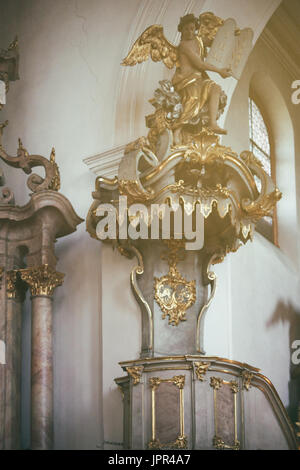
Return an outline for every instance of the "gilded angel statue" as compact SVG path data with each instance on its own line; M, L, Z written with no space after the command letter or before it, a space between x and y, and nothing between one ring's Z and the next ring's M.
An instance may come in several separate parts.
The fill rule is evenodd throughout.
M161 61L170 69L176 67L172 80L169 84L169 90L180 96L181 111L180 116L173 119L167 119L167 125L173 132L173 139L175 144L182 143L182 132L189 132L194 134L200 131L204 125L209 130L216 134L226 134L227 132L218 125L217 120L224 109L227 98L220 86L210 79L206 72L209 71L218 73L224 79L232 76L231 66L225 66L219 67L206 61L207 49L211 47L218 31L224 23L223 19L216 17L212 12L205 12L197 18L192 14L188 14L180 18L178 30L181 34L180 44L176 47L165 38L162 26L156 25L149 26L133 45L127 57L123 61L121 65L132 66L147 60L150 56L154 62ZM160 126L150 124L154 119L154 115L150 115L148 121L148 127L161 127L161 117L159 121ZM236 55L236 45L231 42L232 51L231 56ZM155 99L150 101L154 107L159 108L159 104ZM165 90L167 84L164 80Z

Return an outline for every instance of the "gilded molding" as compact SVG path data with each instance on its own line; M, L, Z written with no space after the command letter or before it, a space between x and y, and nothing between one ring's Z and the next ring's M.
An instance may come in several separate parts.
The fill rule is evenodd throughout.
M152 407L151 411L152 417L152 436L150 441L148 444L148 449L187 449L187 439L184 433L184 395L185 375L179 375L177 376L173 376L172 378L164 379L157 377L152 377L149 379L149 383L151 390L151 399ZM180 431L178 436L174 442L164 443L160 442L156 435L156 391L161 383L173 383L179 390L180 416Z
M140 383L142 374L144 367L142 366L135 366L133 367L126 367L126 370L129 375L133 380L133 385L136 385Z
M210 362L194 362L194 369L198 380L203 381L204 381L204 377L207 371L211 364Z
M152 440L149 442L148 447L149 450L161 450L165 449L166 450L187 449L187 440L186 436L178 436L176 440L173 442L164 444L159 441L158 439Z
M213 446L217 449L223 449L240 450L240 443L237 437L237 394L239 390L238 382L233 380L229 382L219 377L211 377L210 385L213 389L214 411L214 422L215 434L213 438ZM221 388L222 384L229 385L231 390L233 394L234 406L234 444L230 445L226 444L223 439L219 435L219 428L217 406L217 398L218 390Z
M129 201L132 201L147 202L153 199L153 192L148 192L143 189L138 181L124 180L120 180L119 183L119 191L121 195L125 195L128 197Z
M183 389L185 384L185 375L177 375L179 376L175 376L169 379L164 379L157 377L151 377L149 380L150 387L155 390L156 390L159 385L163 382L170 383L172 383L180 389Z
M250 372L246 370L242 371L242 387L248 391L251 386L251 381L253 377L253 373Z
M131 287L136 299L140 306L142 314L142 323L147 326L147 330L146 334L142 334L142 350L147 354L153 350L153 314L151 309L143 294L140 289L138 285L137 279L137 275L142 275L144 272L144 267L143 258L141 252L137 248L130 244L129 246L123 247L118 243L118 248L122 255L130 258L132 253L134 254L138 262L138 264L133 268L131 272L130 279Z
M125 154L130 152L138 150L142 150L145 147L149 147L149 143L146 137L141 137L126 145L124 151Z
M198 352L203 353L202 349L201 338L201 326L204 319L204 315L209 307L214 297L216 289L217 276L214 272L210 271L210 266L214 260L218 256L214 255L208 260L206 271L204 274L205 281L210 285L210 296L204 304L199 312L197 319L196 342L196 347Z
M21 279L29 285L31 292L31 296L52 296L55 288L63 284L64 274L57 272L47 264L45 264L40 266L19 270Z

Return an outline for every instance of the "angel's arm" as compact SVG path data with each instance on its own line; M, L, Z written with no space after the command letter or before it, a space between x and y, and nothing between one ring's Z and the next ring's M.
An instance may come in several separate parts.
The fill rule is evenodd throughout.
M225 69L221 69L205 62L194 52L190 49L187 44L185 44L181 43L179 47L179 53L181 54L185 54L188 58L194 67L201 71L208 71L215 72L219 74L224 78L231 76L231 74L229 70Z

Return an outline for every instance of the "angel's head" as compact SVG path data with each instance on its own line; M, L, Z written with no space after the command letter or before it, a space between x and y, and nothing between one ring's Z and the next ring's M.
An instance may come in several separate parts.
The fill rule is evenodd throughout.
M193 39L194 35L195 37L195 33L199 28L200 24L198 19L193 15L195 14L188 14L180 18L180 22L178 26L178 31L182 33L182 38L185 40Z

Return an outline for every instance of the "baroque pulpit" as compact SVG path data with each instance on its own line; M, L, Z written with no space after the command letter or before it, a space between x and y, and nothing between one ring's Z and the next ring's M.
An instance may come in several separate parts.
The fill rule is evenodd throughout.
M141 357L119 363L126 375L115 379L123 395L124 417L124 449L231 449L296 448L297 444L293 427L273 385L256 367L240 362L205 354L205 317L216 293L216 277L212 267L253 239L256 222L270 214L282 195L264 169L262 164L248 149L238 155L232 148L223 146L219 138L227 132L217 123L227 104L227 98L221 87L210 78L208 72L216 72L224 79L231 76L239 79L252 46L253 32L248 28L240 30L233 19L224 20L207 11L198 18L191 14L181 17L178 27L182 39L177 48L165 38L162 26L151 25L136 41L121 65L133 66L151 57L153 61L162 61L169 69L176 68L172 80L161 80L150 102L154 112L145 118L149 134L125 145L115 178L97 176L92 204L87 217L87 229L91 236L113 246L121 255L137 260L128 278L128 283L139 305L141 314Z

